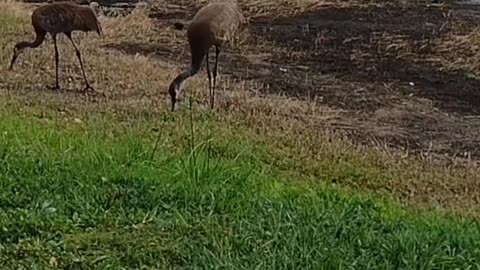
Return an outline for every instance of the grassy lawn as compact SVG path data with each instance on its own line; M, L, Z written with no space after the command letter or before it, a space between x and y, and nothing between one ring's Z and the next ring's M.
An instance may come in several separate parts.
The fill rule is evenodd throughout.
M53 82L53 47L49 39L40 49L25 52L14 71L8 71L6 65L0 66L0 269L321 269L480 269L480 228L477 220L480 191L476 189L479 169L438 166L413 157L354 145L333 134L321 132L317 122L335 117L335 112L309 103L271 96L264 100L245 93L253 84L224 80L233 91L223 90L218 111L210 113L197 104L191 109L188 104L173 114L167 111L169 101L164 90L175 73L177 64L107 49L109 44L144 38L158 43L178 34L167 29L160 36L154 23L144 14L137 13L124 17L102 19L106 38L102 40L83 35L78 39L96 87L108 95L109 100L90 102L75 92L83 86L74 54L65 41L61 46L61 78L66 90L59 94L45 90L44 85ZM13 44L31 33L27 8L15 2L0 1L0 62L9 63ZM189 82L188 89L201 100L205 98L206 83L202 75ZM140 94L148 95L149 102L138 98Z
M196 133L196 127L209 128L208 118L193 120L193 129L188 121L178 122L166 119L162 128L176 130L175 136L163 134L154 154L156 134L146 122L116 124L106 118L82 121L55 116L27 117L4 111L1 116L0 153L0 217L0 264L3 269L40 269L51 266L79 269L141 269L193 268L264 269L331 269L335 268L376 269L446 269L478 266L480 255L478 242L480 231L477 223L436 214L403 210L388 200L345 192L325 185L292 183L289 175L257 159L253 149L263 150L263 145L254 145L246 138ZM186 143L178 144L177 135Z

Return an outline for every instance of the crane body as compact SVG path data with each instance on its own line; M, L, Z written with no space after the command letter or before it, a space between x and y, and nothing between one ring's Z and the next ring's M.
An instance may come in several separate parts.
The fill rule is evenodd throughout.
M172 82L169 87L172 105L171 110L174 111L176 102L182 99L185 80L198 73L202 66L203 59L206 58L206 64L209 83L209 91L210 105L213 110L218 63L218 57L224 43L232 39L240 27L246 22L236 1L221 1L211 3L200 9L188 25L187 32L187 37L190 49L191 57L191 63L188 69L177 76ZM215 48L215 62L212 75L210 72L209 60L209 51L213 45ZM177 22L176 28L183 28Z
M102 36L102 27L91 7L78 5L70 2L56 2L39 7L32 12L32 25L36 35L35 40L31 42L26 41L18 42L14 47L14 51L10 65L10 69L12 69L19 55L27 48L38 48L44 41L47 33L51 34L54 45L55 53L55 64L56 76L55 89L60 89L59 83L58 68L59 56L57 44L57 35L62 33L66 35L71 42L74 48L81 67L82 75L86 85L85 92L93 89L88 82L85 74L84 67L80 51L72 39L72 32L77 31L82 31L86 32L95 31L100 36Z

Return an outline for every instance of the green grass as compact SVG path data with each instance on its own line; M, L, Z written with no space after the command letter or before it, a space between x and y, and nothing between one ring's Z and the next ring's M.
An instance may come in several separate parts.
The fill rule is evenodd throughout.
M269 170L275 170L290 181L334 182L338 186L356 192L364 192L386 195L395 200L416 208L438 209L464 215L480 216L480 191L478 177L480 170L475 161L459 158L439 157L432 152L425 155L415 155L417 147L401 150L387 146L381 141L369 137L369 125L360 125L346 114L321 102L291 99L273 95L257 95L264 86L264 78L237 80L226 72L221 84L217 105L218 113L214 122L210 123L213 130L224 135L215 137L213 156L224 160L233 159L239 154L256 153L248 157L256 163L270 164ZM50 38L38 49L27 50L19 59L13 70L8 70L14 44L21 40L33 40L33 30L30 21L31 5L10 1L0 0L0 19L4 24L0 26L0 62L6 64L0 66L0 99L17 107L36 106L42 111L53 109L76 115L115 114L118 119L151 118L150 123L158 122L162 131L160 150L180 154L174 145L187 145L186 137L177 135L184 132L185 123L177 126L169 119L162 120L165 111L170 107L167 87L181 68L180 57L188 63L188 49L185 45L185 35L171 28L171 22L151 19L147 13L136 12L124 17L101 17L105 37L100 39L89 34L75 33L75 39L85 58L87 76L95 89L107 95L106 101L100 98L86 102L81 93L84 85L77 58L68 40L60 38L60 81L63 93L57 93L46 88L54 82L55 75L53 45ZM204 73L188 80L186 91L200 102L207 101L207 77ZM128 54L112 48L126 48L133 44L142 44L139 52L146 48L157 48L172 55L164 57L157 53L147 57ZM262 49L240 48L237 53L259 53L266 50L284 50L272 43ZM277 16L279 8L271 3L266 6L262 17ZM125 128L127 133L132 128L143 128L150 141L155 140L145 127L133 124ZM295 10L292 2L290 8L280 7L282 11ZM352 143L352 139L365 142L364 146ZM252 1L252 7L263 5L257 1ZM328 84L333 85L338 83L329 80ZM209 130L201 126L198 131ZM175 122L184 121L181 116ZM374 124L372 131L377 132Z
M388 201L359 194L353 194L321 184L301 184L301 179L291 182L290 175L258 159L266 145L255 145L238 130L239 137L225 137L221 133L211 134L213 123L207 117L192 120L167 116L160 120L160 138L156 152L152 154L157 137L151 123L139 121L115 122L107 116L96 116L79 123L71 118L63 118L58 114L14 113L2 110L0 127L0 269L43 269L55 266L68 269L153 269L185 268L190 269L452 269L480 269L479 223L433 213L420 213L403 209Z

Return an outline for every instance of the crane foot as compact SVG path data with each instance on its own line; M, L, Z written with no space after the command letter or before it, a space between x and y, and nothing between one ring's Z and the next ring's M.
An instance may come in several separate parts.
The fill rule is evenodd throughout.
M106 98L106 95L104 93L96 91L95 89L88 84L87 84L84 90L84 95L88 97L89 95L93 94L93 96L99 95L103 97L104 98Z
M47 85L46 88L49 90L55 90L60 93L60 89L61 89L59 85L60 84L58 84L51 86Z

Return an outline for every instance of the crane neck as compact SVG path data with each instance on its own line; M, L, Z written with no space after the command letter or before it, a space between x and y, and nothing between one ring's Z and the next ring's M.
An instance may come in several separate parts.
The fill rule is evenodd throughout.
M197 74L200 69L201 66L199 65L191 65L188 70L185 71L181 73L175 78L173 82L177 85L179 89L183 90L183 85L185 80L194 75Z
M37 35L34 41L33 42L23 41L16 44L17 51L25 48L35 48L39 46L43 43L45 36L46 35Z

